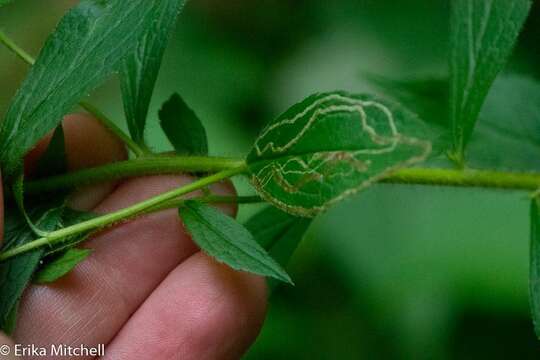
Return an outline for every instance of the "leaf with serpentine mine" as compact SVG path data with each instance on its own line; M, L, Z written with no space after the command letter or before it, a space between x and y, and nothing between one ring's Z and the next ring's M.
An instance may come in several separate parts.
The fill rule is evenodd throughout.
M317 93L293 106L266 127L257 139L247 159L252 182L261 196L282 210L299 216L312 217L325 210L332 205L385 177L397 169L425 160L432 148L427 131L417 116L398 105L369 95L354 95L343 92Z

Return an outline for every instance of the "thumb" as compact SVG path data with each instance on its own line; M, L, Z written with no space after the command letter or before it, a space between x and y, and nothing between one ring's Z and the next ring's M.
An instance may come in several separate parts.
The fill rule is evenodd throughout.
M14 352L14 344L12 340L2 333L0 331L0 359L3 360L11 360L16 358Z

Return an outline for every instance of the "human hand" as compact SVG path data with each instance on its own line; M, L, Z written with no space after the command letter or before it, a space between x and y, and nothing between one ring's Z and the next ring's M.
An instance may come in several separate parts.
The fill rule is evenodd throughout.
M14 343L48 347L52 344L96 346L105 343L105 359L198 359L238 359L254 340L262 324L266 309L266 287L264 279L250 274L236 271L216 262L200 252L185 232L175 209L144 216L103 231L83 245L94 250L90 257L63 278L51 285L31 285L22 297L17 327L13 337ZM92 186L80 190L70 198L71 205L77 208L102 213L114 211L157 194L182 185L192 180L190 176L152 176ZM70 115L63 121L68 164L72 170L124 159L126 155L123 145L98 123L87 115ZM25 170L30 176L34 165L47 146L45 139L25 159ZM218 183L211 190L218 194L229 194L235 191L229 183ZM237 211L230 205L219 208L231 216Z

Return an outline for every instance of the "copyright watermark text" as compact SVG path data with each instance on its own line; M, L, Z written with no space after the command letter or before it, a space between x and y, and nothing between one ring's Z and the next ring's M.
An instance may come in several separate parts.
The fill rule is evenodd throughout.
M75 346L60 344L52 344L48 346L39 346L32 344L16 344L14 345L0 345L0 358L5 356L24 357L53 357L51 356L72 358L81 357L88 357L105 356L105 346L103 343L96 346L87 346L83 344L81 345Z

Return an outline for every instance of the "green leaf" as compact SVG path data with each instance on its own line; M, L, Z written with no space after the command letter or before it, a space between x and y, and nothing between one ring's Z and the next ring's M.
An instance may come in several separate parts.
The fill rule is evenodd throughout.
M423 120L429 123L436 124L444 128L449 128L449 121L448 110L446 106L448 102L448 78L444 76L430 75L426 75L409 78L392 79L378 74L365 74L366 79L382 90L382 96L388 96L397 101L403 104L407 104L408 109L414 112Z
M540 171L540 81L520 75L505 75L497 78L487 97L479 117L480 120L475 131L472 136L468 149L468 164L473 168L496 169L527 172Z
M17 324L18 312L20 304L20 298L15 304L9 314L7 315L5 323L3 329L6 334L11 334L13 333L15 329Z
M155 19L147 28L143 37L139 42L135 50L123 63L121 74L121 84L124 106L129 130L132 137L138 143L144 143L144 130L149 106L163 56L170 34L174 27L178 15L187 0L163 0Z
M530 304L534 328L536 335L540 340L540 223L539 200L540 199L536 198L531 201L531 209L530 213L531 223L530 258L529 279L529 288Z
M39 236L43 236L47 235L47 232L39 228L39 226L35 224L31 219L26 210L24 202L24 178L22 174L14 181L13 187L13 193L15 202L19 210L23 216L26 220L28 225L35 234Z
M412 78L392 79L376 74L365 74L367 80L382 90L381 96L390 98L402 104L407 104L407 108L419 116L431 130L432 153L430 156L430 160L441 159L447 160L447 154L451 147L450 130L448 111L448 78L440 75L422 76Z
M59 256L42 267L36 274L34 278L34 282L41 284L54 282L64 276L90 255L92 251L91 249L83 249L71 248L64 252Z
M60 124L54 132L49 144L45 152L39 160L37 164L34 176L38 178L41 177L57 175L67 170L67 161L65 153L64 135L63 130ZM26 219L28 224L35 234L41 236L45 236L46 232L42 230L35 224L31 220L26 210L24 194L24 179L23 175L19 175L13 185L13 191L14 199L20 211ZM51 198L51 194L48 194L44 202L51 204L52 202L63 203L66 195L65 190ZM30 200L30 208L33 207L32 203L35 203L35 199Z
M230 217L210 206L196 201L187 201L184 208L180 208L180 215L187 229L195 243L206 253L236 270L246 271L265 276L269 276L285 282L292 283L291 279L282 267L270 257L267 253L254 239L247 229Z
M424 124L412 113L395 104L369 95L353 95L343 92L332 92L313 95L293 106L264 129L247 158L252 183L262 197L281 209L291 214L310 217L316 215L343 199L369 186L400 168L424 161L431 151L431 144Z
M272 206L270 206L255 214L246 222L245 227L253 236L262 247L268 250L274 245L277 239L284 233L297 221L306 219L295 217Z
M84 232L79 234L66 237L60 242L46 248L46 250L43 259L45 263L55 258L60 253L65 252L74 247L87 240L91 232ZM61 227L68 227L94 218L98 215L90 212L76 210L66 207L63 211L61 222Z
M183 154L207 156L208 152L208 143L205 129L198 117L186 104L179 94L174 93L163 105L159 112L160 123L163 130L167 137L174 147L177 153Z
M473 168L509 170L527 172L540 170L540 92L540 82L530 77L514 74L503 74L496 79L487 96L479 116L479 120L469 142L467 154L467 165ZM439 119L443 119L445 111L444 103L448 89L447 83L444 78L429 76L412 79L401 79L395 80L376 75L369 74L367 78L380 88L384 94L407 105L430 125L439 123ZM430 158L448 152L449 140L442 131L441 138L432 138L433 152ZM449 125L441 123L441 129L446 129Z
M38 249L9 259L0 263L0 329L6 331L10 329L13 322L12 318L14 315L16 305L29 281L33 273L37 267L44 250ZM8 211L5 217L5 224L4 243L2 249L4 251L29 242L36 238L33 232L26 223L25 219L16 212ZM41 228L50 231L55 230L60 222L62 211L61 207L45 210L47 211L39 210L30 211L30 215L33 221Z
M454 148L451 157L462 164L464 151L472 133L479 113L485 98L496 76L503 68L517 39L519 33L525 21L531 5L531 0L485 0L481 1L461 0L451 0L450 32L450 115Z
M67 161L65 149L65 142L63 128L61 124L56 127L56 128L45 152L40 158L37 164L34 176L37 177L47 177L61 174L67 172Z
M0 0L0 7L8 4L12 2L14 0Z
M274 207L268 207L251 217L245 225L255 239L281 266L286 267L289 261L311 223L311 219L300 218L292 216ZM272 290L279 284L270 280L269 285Z
M20 170L22 157L48 132L58 125L64 115L84 96L118 68L125 57L134 50L136 45L161 12L165 1L129 0L83 0L63 17L53 34L48 38L33 67L12 101L0 129L0 162L3 168L3 175L11 177Z
M259 244L279 263L283 266L286 266L290 258L300 242L305 232L311 223L311 219L301 218L295 217L274 207L268 207L253 216L246 222L245 226Z

